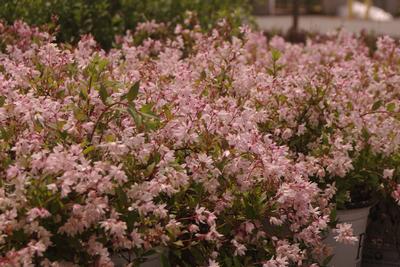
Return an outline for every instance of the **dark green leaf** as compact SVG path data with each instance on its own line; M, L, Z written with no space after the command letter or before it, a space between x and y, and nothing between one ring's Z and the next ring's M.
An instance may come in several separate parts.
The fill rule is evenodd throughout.
M334 254L333 254L329 256L323 261L323 266L327 266L330 262L334 256Z
M374 111L378 109L382 106L382 100L379 100L377 101L373 104L372 109Z
M109 96L107 90L104 85L101 85L99 89L99 95L103 103L106 104L107 100L107 99Z
M204 254L201 249L202 248L196 247L192 247L190 250L191 254L193 255L196 260L201 262L204 258Z
M0 107L2 107L5 103L5 97L4 96L0 96Z
M129 102L131 102L137 98L139 90L140 85L140 81L137 81L129 90L126 96L126 97Z
M242 265L239 260L238 257L234 257L233 260L233 266L236 267L241 267Z
M233 266L233 263L231 257L225 256L224 260L225 266L229 267Z
M337 212L336 208L334 208L331 210L330 217L330 221L333 222L331 221L336 221L337 217L335 216L337 216Z
M80 92L79 94L82 99L87 100L88 98L88 92L87 88L83 87Z
M370 135L369 130L364 127L363 129L362 127L362 131L361 134L362 132L362 137L365 139L369 139Z
M128 111L130 115L131 115L134 120L135 123L137 127L142 127L143 123L142 118L137 112L136 110L131 107L127 109L129 110Z
M204 69L203 71L201 71L200 75L200 79L203 80L207 77L207 75Z

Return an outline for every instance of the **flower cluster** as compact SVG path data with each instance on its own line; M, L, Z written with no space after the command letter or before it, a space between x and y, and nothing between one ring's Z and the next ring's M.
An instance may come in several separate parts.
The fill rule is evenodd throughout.
M336 241L341 242L345 244L355 244L358 240L358 238L354 236L353 232L352 225L348 223L341 223L343 224L338 224L336 229L333 230L334 232L338 234L338 235L334 237Z
M341 33L300 45L287 44L279 36L268 41L264 36L243 27L238 37L229 37L229 27L223 23L209 34L202 33L197 27L178 26L173 37L144 40L140 45L134 42L135 32L120 38L116 49L106 52L98 48L91 36L84 36L76 47L55 44L50 36L19 22L8 28L0 24L0 33L6 36L5 50L0 56L0 266L113 266L116 255L126 258L126 263L137 264L160 248L173 266L243 266L251 264L258 266L318 266L330 250L321 242L331 220L331 211L343 196L349 196L354 181L376 181L399 201L397 158L400 140L400 77L399 73L400 47L388 38L381 39L373 57L359 39ZM339 239L351 240L351 229L345 225L339 229ZM152 24L151 31L157 31L157 25ZM140 32L149 28L142 24Z

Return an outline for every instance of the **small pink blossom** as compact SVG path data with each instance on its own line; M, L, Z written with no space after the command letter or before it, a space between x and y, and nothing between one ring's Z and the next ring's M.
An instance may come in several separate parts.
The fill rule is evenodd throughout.
M241 256L245 255L245 254L247 250L247 249L244 245L239 243L239 242L234 239L234 240L231 241L231 242L235 248L235 250L234 255L237 256Z
M334 231L337 235L333 238L338 242L346 244L350 244L354 245L358 240L358 238L354 236L353 232L352 225L348 223L341 223L336 226L336 230L335 228Z
M51 215L46 209L42 208L33 208L27 212L27 215L28 221L32 221L36 219L37 218L45 218L50 216Z
M208 267L219 267L220 266L217 261L213 260L214 259L209 259L209 262Z
M390 179L392 178L394 173L394 169L384 169L383 173L383 177L386 179Z

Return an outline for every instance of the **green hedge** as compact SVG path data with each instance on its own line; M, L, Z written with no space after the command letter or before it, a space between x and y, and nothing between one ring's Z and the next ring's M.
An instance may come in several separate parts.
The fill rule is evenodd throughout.
M4 0L0 2L0 19L10 23L18 19L21 19L32 25L50 24L54 24L53 15L58 17L57 23L60 27L57 35L58 41L65 42L76 42L81 34L92 33L98 42L105 48L111 47L116 34L123 34L128 29L132 29L140 22L154 19L158 22L169 22L172 28L175 24L183 22L187 10L193 11L197 13L201 25L203 29L209 29L217 21L221 18L228 18L230 22L236 26L240 25L247 17L249 13L250 7L248 0L72 0Z

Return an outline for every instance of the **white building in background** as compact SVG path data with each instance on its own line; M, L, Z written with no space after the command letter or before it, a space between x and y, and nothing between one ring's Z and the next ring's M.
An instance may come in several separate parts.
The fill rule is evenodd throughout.
M349 4L352 6L346 5L340 6L337 12L337 15L344 18L348 18L348 17L360 19L367 19L375 21L389 21L393 19L393 16L389 13L380 8L376 7L377 6L372 6L356 1Z
M280 0L250 0L253 4L254 8L254 13L260 15L276 15L277 11L282 14L282 6L286 6L285 10L286 9L290 9L290 5L291 1L289 0L284 1ZM400 0L357 0L360 3L356 3L357 7L354 9L358 10L359 4L371 2L370 3L374 6L381 9L386 12L391 14L393 16L400 15ZM312 2L320 3L322 10L323 14L330 15L337 15L340 7L348 5L350 0L321 0ZM353 6L356 1L356 0L353 0ZM303 3L305 1L300 1Z
M384 10L392 15L398 15L400 12L400 0L369 0L370 3L371 1L372 6L375 6ZM330 15L336 15L338 12L340 7L348 5L349 0L322 0L322 5L323 13ZM353 0L353 6L356 4L358 9L359 9L359 4L365 2L364 0L359 0L358 3L354 3L357 2L357 1Z

